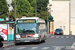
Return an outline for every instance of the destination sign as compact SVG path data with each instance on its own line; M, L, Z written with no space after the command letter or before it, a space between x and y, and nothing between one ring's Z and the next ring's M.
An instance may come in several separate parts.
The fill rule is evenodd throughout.
M35 23L36 21L37 20L31 19L26 20L28 19L24 20L18 20L17 23Z

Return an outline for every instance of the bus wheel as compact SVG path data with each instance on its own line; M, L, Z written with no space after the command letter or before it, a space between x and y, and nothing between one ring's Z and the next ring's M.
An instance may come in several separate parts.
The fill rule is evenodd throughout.
M46 36L44 36L43 42L45 42L46 38Z
M46 36L44 36L44 40L46 40Z
M15 43L15 45L19 45L19 43Z
M41 41L41 38L40 36L38 44L39 43L40 45Z

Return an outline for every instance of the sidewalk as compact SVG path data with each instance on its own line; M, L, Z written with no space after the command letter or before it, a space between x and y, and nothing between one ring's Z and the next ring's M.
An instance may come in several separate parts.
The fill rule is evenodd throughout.
M15 45L14 41L5 41L1 42L3 43L3 48L13 46Z

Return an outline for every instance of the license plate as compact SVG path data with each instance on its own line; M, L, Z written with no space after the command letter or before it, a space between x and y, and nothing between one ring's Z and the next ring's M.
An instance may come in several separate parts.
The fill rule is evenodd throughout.
M59 32L56 33L59 34Z
M31 42L29 41L23 41L26 42Z

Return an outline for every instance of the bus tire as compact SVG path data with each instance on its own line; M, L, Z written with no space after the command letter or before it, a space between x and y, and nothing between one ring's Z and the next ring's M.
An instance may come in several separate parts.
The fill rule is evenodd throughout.
M39 40L38 42L40 45L41 41L41 37L39 37Z
M18 45L20 43L15 43L15 45Z
M46 38L46 36L44 36L43 42L45 42Z

